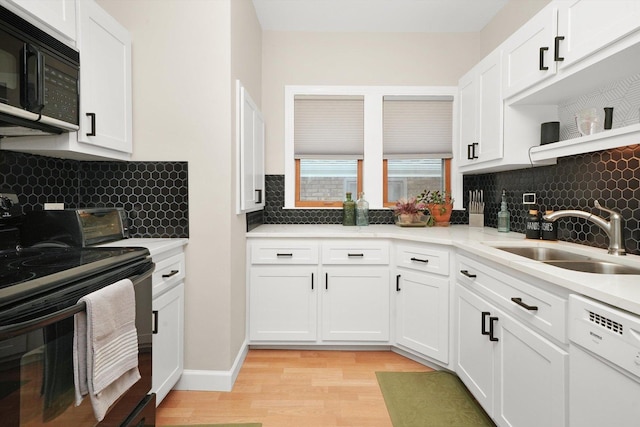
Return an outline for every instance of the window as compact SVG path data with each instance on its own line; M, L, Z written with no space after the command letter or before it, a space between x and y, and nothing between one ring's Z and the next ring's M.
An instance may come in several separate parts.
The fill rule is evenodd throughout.
M362 168L364 137L364 105L362 96L296 96L294 103L294 150L296 166L296 192L295 205L301 207L322 207L341 206L347 192L351 192L354 197L362 190Z
M416 195L428 188L455 189L454 197L461 200L461 174L451 175L452 132L455 122L457 87L395 86L285 86L284 168L285 190L285 209L304 207L341 207L346 192L351 192L355 200L359 192L364 191L371 209L381 209L403 195Z
M383 102L383 206L392 206L398 199L416 196L427 190L451 191L449 175L450 163L447 159L452 157L452 97L385 96Z

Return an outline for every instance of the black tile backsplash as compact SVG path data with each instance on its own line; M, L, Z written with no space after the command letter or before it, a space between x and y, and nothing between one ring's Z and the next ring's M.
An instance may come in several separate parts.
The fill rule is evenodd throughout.
M41 210L46 202L64 203L67 208L90 207L124 207L130 223L131 237L164 238L189 237L188 216L188 162L134 162L65 160L36 155L0 150L0 187L10 189L17 193L24 211Z
M593 201L597 199L606 207L619 211L625 219L625 238L626 250L632 254L640 255L640 144L624 148L584 154L558 159L557 165L494 173L465 176L463 182L463 206L468 206L468 190L484 189L485 203L485 226L497 228L497 213L500 208L502 189L506 190L508 206L511 216L511 231L524 233L526 217L529 209L548 210L575 209L589 211L608 219L608 215L593 208ZM341 209L284 209L284 175L267 175L266 180L266 205L264 211L252 213L252 228L260 224L341 224ZM558 236L560 240L607 249L608 241L605 233L593 223L577 218L563 218L558 221ZM393 218L390 210L370 210L370 224L393 224ZM468 224L467 211L454 211L451 220L452 224ZM523 205L522 200L523 193L535 192L537 200L534 206Z

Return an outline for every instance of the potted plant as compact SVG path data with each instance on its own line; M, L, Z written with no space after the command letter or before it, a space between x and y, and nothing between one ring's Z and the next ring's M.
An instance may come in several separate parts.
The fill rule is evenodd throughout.
M396 218L396 223L400 225L420 224L424 218L424 212L427 208L427 205L414 196L409 198L400 198L393 207L394 215Z
M448 226L453 208L453 201L454 201L449 192L436 190L436 191L425 190L417 199L427 206L430 214L434 221L436 226Z

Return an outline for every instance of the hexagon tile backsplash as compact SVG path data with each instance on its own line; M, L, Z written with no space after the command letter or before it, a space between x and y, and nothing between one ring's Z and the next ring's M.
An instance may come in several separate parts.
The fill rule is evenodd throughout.
M132 162L67 160L0 150L0 188L6 188L16 192L25 212L42 209L46 202L64 203L67 208L92 207L124 207L130 223L131 237L188 237L188 162Z

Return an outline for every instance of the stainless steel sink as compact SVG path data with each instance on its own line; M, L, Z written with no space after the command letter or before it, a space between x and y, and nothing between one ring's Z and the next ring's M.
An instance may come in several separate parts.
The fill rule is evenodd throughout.
M551 260L549 261L542 261L546 264L555 266L566 269L582 272L602 274L623 274L640 275L640 269L620 264L603 261L590 260L584 261L569 261Z
M524 247L510 247L495 247L498 249L550 265L565 269L582 272L601 274L627 274L640 275L640 268L637 268L612 262L597 260L584 255L581 255L555 248L523 246Z
M574 254L574 253L553 248L539 247L495 247L498 249L531 259L539 261L557 260L560 261L574 261L589 260L590 258L586 256Z

